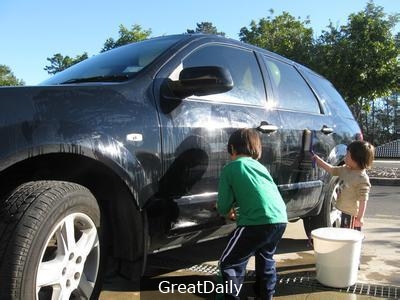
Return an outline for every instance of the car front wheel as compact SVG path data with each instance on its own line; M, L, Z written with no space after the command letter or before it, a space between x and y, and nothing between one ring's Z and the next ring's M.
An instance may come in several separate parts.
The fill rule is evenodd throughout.
M97 297L100 289L99 275L101 250L99 241L100 211L96 200L89 190L77 184L57 181L37 181L23 184L14 190L1 206L0 235L0 278L1 286L0 299L14 298L21 299L88 299Z

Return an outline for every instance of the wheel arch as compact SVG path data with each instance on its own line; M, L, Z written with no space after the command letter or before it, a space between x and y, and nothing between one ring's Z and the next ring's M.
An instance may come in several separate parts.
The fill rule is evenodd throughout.
M0 188L0 195L2 199L10 192L22 183L37 180L55 180L73 182L84 186L90 190L98 202L103 216L106 220L112 247L112 255L117 258L129 261L137 261L145 256L146 238L146 220L139 206L138 197L139 193L136 184L127 174L120 176L126 171L119 168L117 163L106 157L99 155L90 157L81 154L90 152L80 148L79 152L48 152L42 151L42 154L23 159L9 166L0 173L0 180L2 184ZM140 172L138 162L130 162L137 165L135 177L141 182L144 174Z

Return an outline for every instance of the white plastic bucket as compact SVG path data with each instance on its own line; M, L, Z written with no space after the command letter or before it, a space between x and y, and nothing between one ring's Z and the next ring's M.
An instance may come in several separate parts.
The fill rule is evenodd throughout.
M332 287L341 288L347 287L356 284L358 273L358 267L360 262L361 246L364 235L359 231L351 229L327 227L314 230L311 233L313 240L315 259L316 257L316 278L321 284Z

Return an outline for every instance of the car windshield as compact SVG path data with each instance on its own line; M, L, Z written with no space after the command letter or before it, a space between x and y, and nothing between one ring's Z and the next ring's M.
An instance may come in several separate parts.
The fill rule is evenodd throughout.
M39 84L40 85L54 85L74 83L93 82L120 82L130 79L153 61L166 50L182 38L182 36L176 35L174 36L162 37L150 39L122 46L89 58L59 73Z

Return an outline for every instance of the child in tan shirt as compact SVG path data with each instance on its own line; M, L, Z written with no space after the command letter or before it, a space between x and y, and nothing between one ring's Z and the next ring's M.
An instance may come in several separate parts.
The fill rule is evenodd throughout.
M354 228L360 231L364 221L363 218L366 210L367 202L371 185L366 170L371 167L374 159L374 146L365 141L354 141L348 145L346 155L344 160L345 164L341 166L333 166L323 160L317 155L314 154L313 158L319 167L320 167L334 176L339 176L342 182L341 190L338 196L336 207L342 212L341 223L341 228Z

